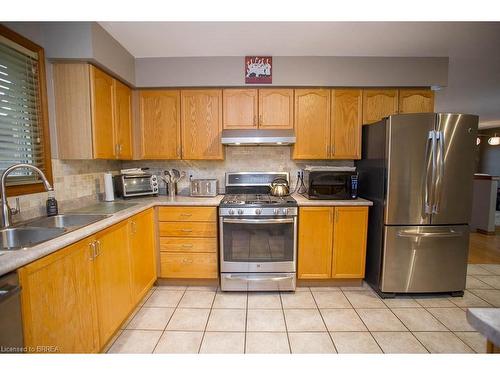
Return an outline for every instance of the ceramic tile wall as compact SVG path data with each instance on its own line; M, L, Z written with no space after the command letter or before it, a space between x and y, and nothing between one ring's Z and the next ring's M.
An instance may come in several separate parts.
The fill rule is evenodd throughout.
M222 192L224 188L224 176L226 171L286 171L290 173L291 179L291 187L295 186L297 171L307 165L323 165L346 166L354 166L353 160L338 161L330 160L295 161L291 159L292 153L292 147L286 146L241 146L239 147L225 147L225 159L221 161L186 161L182 160L176 161L126 161L122 163L123 168L142 167L149 167L154 174L167 169L175 168L181 171L186 171L188 178L190 174L195 178L217 178L219 181L219 187ZM189 181L187 177L185 180L180 182L178 186L178 190L180 194L188 193Z
M103 176L106 171L118 172L121 164L119 161L91 160L68 160L52 159L52 166L55 195L59 205L60 209L76 208L80 205L96 201L104 189L103 184ZM26 220L38 216L45 214L45 204L47 197L47 192L20 196L19 195L21 214L13 217L14 221ZM11 207L15 206L15 196L8 199Z

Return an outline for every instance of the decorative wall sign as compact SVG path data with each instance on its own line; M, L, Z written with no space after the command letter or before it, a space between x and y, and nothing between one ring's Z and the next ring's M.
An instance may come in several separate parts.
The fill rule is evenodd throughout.
M245 56L245 84L272 84L272 57L266 56Z

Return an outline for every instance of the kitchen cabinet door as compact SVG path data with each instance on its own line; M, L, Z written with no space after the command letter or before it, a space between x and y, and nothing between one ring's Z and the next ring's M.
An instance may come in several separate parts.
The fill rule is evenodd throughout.
M114 82L113 78L94 66L90 66L91 98L92 127L93 147L93 155L95 159L114 159L116 155L115 152L114 111Z
M222 90L181 90L181 97L182 158L190 160L219 160L223 159L223 148L221 142L222 120Z
M370 124L381 120L383 118L398 113L398 89L363 89L363 102L362 106L363 110L363 124Z
M156 256L154 234L154 224L153 209L148 210L136 215L129 219L130 247L130 253L132 278L132 286L133 304L137 303L146 293L156 280Z
M181 114L180 91L176 90L141 90L139 93L139 128L140 147L139 156L143 159L181 159Z
M257 128L258 118L258 89L223 89L223 129L246 129Z
M132 308L131 281L131 277L129 257L129 246L128 229L127 220L98 233L96 236L96 241L97 255L94 261L95 285L99 326L100 346L103 347L109 339L121 325Z
M329 89L295 89L295 128L296 142L293 148L293 159L328 159L330 155L330 96L331 94Z
M293 113L294 89L259 89L259 128L268 129L293 129L294 125Z
M434 112L434 92L430 90L426 89L399 89L399 113L403 114L408 113L417 113Z
M368 217L368 207L360 207L353 206L349 207L335 207L335 218L333 226L333 250L332 273L332 278L355 278L360 279L364 278L365 272L366 250L367 223Z
M331 278L332 255L333 215L333 207L300 207L299 212L298 247L298 279L327 279Z
M99 338L94 287L91 245L94 237L89 237L43 258L27 265L18 270L22 289L21 298L25 346L33 348L52 347L57 347L57 353L94 353L99 351Z
M132 140L131 136L132 128L131 101L131 89L122 83L114 79L115 116L115 140L116 138L115 152L118 159L124 160L132 158Z
M361 138L362 116L362 90L354 89L336 89L332 90L331 111L331 145L331 154L334 159L361 159Z

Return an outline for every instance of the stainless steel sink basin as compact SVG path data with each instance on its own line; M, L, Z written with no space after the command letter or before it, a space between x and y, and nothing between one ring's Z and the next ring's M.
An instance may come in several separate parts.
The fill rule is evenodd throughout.
M85 214L62 214L54 216L38 218L25 224L33 227L56 228L67 228L74 229L74 227L82 227L106 218L108 217L108 215L100 214L101 215Z
M17 250L33 246L42 242L58 237L67 231L63 228L49 228L27 227L11 227L11 228L0 229L0 251Z

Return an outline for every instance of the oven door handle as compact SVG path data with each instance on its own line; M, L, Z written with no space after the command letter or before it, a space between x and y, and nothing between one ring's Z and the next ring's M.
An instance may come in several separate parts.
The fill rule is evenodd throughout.
M247 224L270 224L289 223L293 223L295 222L295 218L272 219L239 219L227 218L223 218L223 223Z

